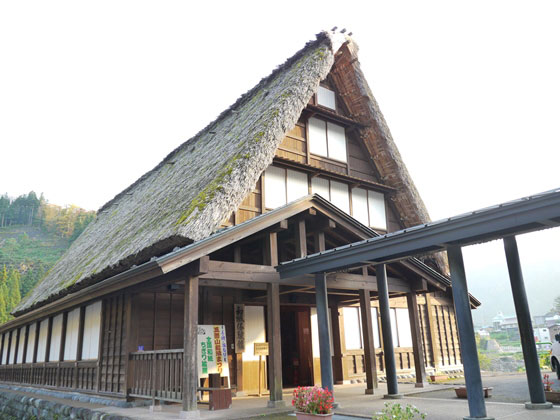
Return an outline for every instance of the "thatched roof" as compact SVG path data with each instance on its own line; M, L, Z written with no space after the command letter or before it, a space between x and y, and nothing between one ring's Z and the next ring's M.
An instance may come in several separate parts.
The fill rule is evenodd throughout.
M355 47L351 39L323 32L246 94L199 133L173 151L158 165L102 207L97 216L46 276L22 301L13 313L18 315L72 292L102 280L171 250L205 238L214 233L231 212L235 210L254 187L260 175L272 161L276 150L288 130L292 129L313 94L332 68L337 51L349 52ZM357 62L351 63L354 81L367 105L363 115L356 114L370 126L375 122L375 134L381 130L380 142L386 141L384 153L373 147L369 150L377 161L381 158L398 161L394 177L385 172L392 170L390 166L380 171L389 185L398 187L407 204L402 206L403 215L412 214L422 222L428 222L427 213L410 179ZM354 112L355 105L350 104L349 109Z

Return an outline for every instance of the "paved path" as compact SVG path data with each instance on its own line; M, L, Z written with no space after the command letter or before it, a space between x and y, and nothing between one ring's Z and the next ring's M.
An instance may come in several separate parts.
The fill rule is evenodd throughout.
M469 414L466 400L456 398L453 389L454 385L429 385L424 389L416 389L413 384L399 384L399 390L406 396L400 400L384 400L383 396L386 392L386 385L381 383L374 396L364 394L365 384L335 386L335 397L340 406L336 411L335 420L354 420L358 417L371 419L372 415L381 411L386 403L411 404L416 406L422 412L428 413L427 420L444 420L461 419ZM496 419L521 420L560 420L560 406L556 406L552 409L539 411L525 410L523 403L528 400L528 392L525 374L510 374L495 376L484 376L483 381L485 385L494 387L494 397L486 401L488 414ZM205 405L199 405L201 419L226 419L231 420L244 419L277 413L291 413L291 394L288 390L283 396L287 406L283 409L266 409L267 397L258 398L254 397L234 398L232 410L209 411ZM163 420L179 418L180 404L163 405L160 411L152 412L146 407L131 408L101 407L84 403L79 405L103 412L120 415L135 419ZM61 400L60 402L70 405L77 405L75 401ZM560 382L555 379L556 387L560 387Z

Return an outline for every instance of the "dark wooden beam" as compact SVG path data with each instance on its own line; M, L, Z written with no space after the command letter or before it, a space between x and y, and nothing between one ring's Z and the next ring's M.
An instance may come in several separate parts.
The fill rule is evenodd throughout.
M371 311L371 302L369 290L360 289L360 306L362 325L362 330L364 349L364 353L366 377L366 389L364 393L374 395L374 388L378 387L377 373L373 332L373 327Z
M184 413L183 417L187 417L193 415L198 410L197 403L197 385L198 378L197 351L198 306L199 290L199 279L195 276L188 276L185 280L184 307L184 344L183 367L183 396L182 409Z
M295 250L296 258L301 258L307 256L307 247L306 226L305 219L301 218L303 219L296 220L294 233L295 237L294 239L295 243Z
M422 335L420 325L419 313L417 300L417 296L415 292L407 293L407 303L410 323L413 348L413 352L416 380L416 387L425 387L427 383L426 380L426 374L424 360L424 353L422 343Z
M275 408L284 405L282 393L282 364L281 341L280 298L279 300L279 285L274 283L267 284L267 321L268 323L267 330L269 346L269 362L268 377L270 396L268 406Z

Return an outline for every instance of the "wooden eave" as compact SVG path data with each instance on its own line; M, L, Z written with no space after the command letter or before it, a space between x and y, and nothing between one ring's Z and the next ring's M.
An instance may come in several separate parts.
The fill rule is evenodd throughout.
M335 111L325 107L317 105L308 104L301 114L306 119L307 119L313 116L319 116L332 121L336 122L348 128L348 127L352 128L359 129L367 127L367 125L351 118L340 114Z

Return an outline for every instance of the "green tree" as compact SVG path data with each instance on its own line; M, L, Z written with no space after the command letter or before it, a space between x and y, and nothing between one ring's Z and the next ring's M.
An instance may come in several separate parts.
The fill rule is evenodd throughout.
M17 305L21 301L20 286L20 274L14 267L9 273L7 283L8 292L6 302L6 307L8 312L11 312Z

